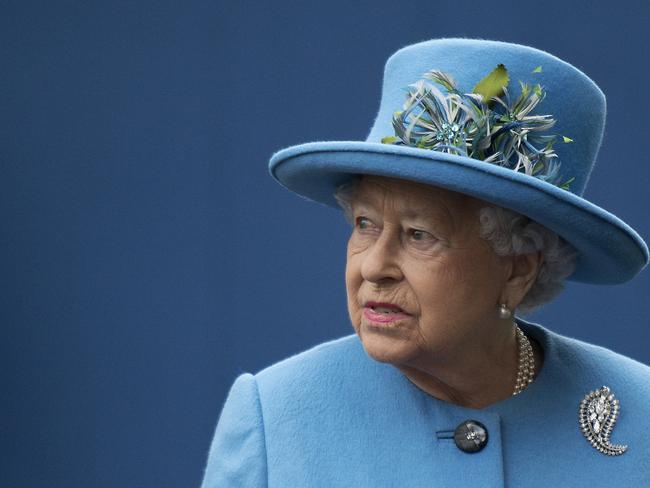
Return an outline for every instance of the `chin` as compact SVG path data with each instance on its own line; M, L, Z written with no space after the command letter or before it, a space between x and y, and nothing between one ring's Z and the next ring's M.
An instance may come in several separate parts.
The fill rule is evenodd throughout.
M380 332L369 331L362 324L361 329L357 329L357 333L367 354L373 359L379 362L393 364L401 364L408 363L413 355L413 349L408 338L402 337L395 335L394 336Z

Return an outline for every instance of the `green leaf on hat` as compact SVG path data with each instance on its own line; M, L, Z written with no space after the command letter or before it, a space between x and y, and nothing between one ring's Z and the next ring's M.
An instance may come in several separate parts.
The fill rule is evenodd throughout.
M531 72L534 73L541 73L542 71L542 66L538 66Z
M575 177L573 177L571 178L560 185L559 186L560 188L565 190L569 190L570 185L575 179Z
M502 88L507 87L509 80L509 76L507 70L503 64L499 64L496 68L485 77L474 87L473 92L482 95L483 99L486 104L490 103L493 97L500 97L504 93Z
M569 143L573 142L573 139L570 138L565 136L562 136L564 144L565 143Z
M384 137L381 139L381 143L390 144L392 144L398 141L399 139L398 137L392 136L386 136L388 137Z

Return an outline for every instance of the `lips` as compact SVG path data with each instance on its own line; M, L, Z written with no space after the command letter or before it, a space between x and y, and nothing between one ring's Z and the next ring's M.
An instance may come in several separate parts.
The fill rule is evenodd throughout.
M394 313L408 314L407 312L397 305L395 304L384 302L379 302L369 301L363 306L366 308L371 308L374 312L387 314Z
M374 302L367 302L363 310L363 315L367 320L369 325L373 327L383 327L392 326L407 320L411 319L411 315L406 313L399 307L393 304L380 303Z

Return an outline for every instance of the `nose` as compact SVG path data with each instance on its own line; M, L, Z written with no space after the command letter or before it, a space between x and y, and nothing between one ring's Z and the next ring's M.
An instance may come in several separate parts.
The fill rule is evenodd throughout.
M384 228L381 233L378 239L371 244L365 251L361 265L361 274L365 281L380 284L391 281L398 281L402 279L403 275L400 267L398 258L400 245L398 236Z

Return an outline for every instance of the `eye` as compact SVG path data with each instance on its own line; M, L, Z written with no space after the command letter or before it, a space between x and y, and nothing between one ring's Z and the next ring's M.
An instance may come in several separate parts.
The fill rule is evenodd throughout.
M408 234L416 241L420 241L435 240L434 236L427 232L422 230L416 229L409 229Z
M355 219L355 227L356 227L361 230L365 230L371 226L371 222L368 218L361 216L360 216Z

